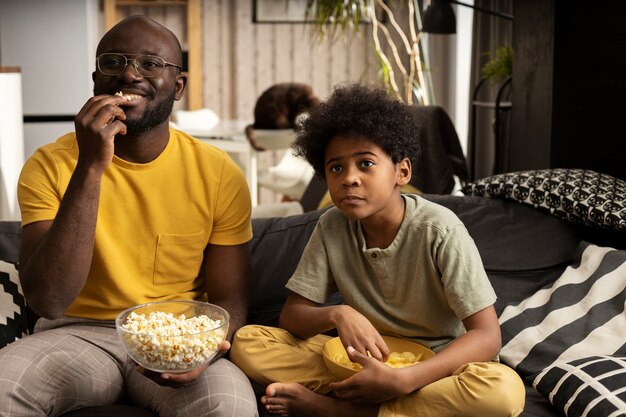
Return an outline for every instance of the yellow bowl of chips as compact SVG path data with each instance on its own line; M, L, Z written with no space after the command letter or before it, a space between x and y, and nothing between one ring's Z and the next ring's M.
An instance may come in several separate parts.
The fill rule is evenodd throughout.
M382 336L384 340L391 352L386 364L392 367L397 368L409 366L434 356L434 352L423 346L415 342L405 339L388 336ZM348 355L343 346L339 337L328 340L324 345L323 350L323 355L324 361L328 369L340 380L345 379L357 373L362 369L361 365L350 361Z

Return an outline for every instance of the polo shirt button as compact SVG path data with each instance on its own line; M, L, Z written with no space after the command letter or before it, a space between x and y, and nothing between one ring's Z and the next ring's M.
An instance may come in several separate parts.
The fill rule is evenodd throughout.
M371 256L373 258L377 258L377 254L376 253L372 253Z

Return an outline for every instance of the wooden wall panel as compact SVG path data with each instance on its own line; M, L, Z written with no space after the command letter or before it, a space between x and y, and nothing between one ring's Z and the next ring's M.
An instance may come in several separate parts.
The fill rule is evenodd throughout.
M237 117L242 118L246 118L251 117L256 99L262 92L275 83L274 55L276 47L276 42L275 25L261 24L253 26L254 39L251 44L243 45L242 50L237 52L247 54L251 53L253 57L252 65L247 68L241 68L241 72L246 74L242 81L242 94L238 98L243 99L237 107ZM252 51L246 51L246 47L253 46Z
M223 20L220 14L221 6L221 0L203 2L203 32L202 36L203 40L203 100L205 107L209 108L218 113L224 113L224 103L222 99L222 77L224 62L222 56L222 51L224 48L224 40L223 31L221 27Z
M233 91L234 95L232 111L223 117L229 118L252 119L252 111L255 101L255 95L256 91L255 84L256 80L253 76L253 70L256 66L256 58L255 54L256 50L254 46L258 35L255 27L250 24L252 20L252 8L250 0L236 0L235 3L234 17L232 30L234 34L235 40L231 54L233 61ZM242 107L246 111L241 111Z
M354 35L352 51L353 57L351 65L349 67L349 79L355 81L366 82L376 82L379 78L378 76L379 60L375 52L373 44L371 41L371 31L369 26Z
M303 25L292 26L293 49L291 59L292 77L294 82L310 83L312 76L313 63L311 58L313 46L312 46L310 38L310 31Z
M228 5L228 19L223 21L221 29L224 33L224 40L221 48L220 55L224 63L221 81L221 90L220 95L224 95L221 99L224 103L223 107L224 113L220 114L222 118L234 118L234 110L236 105L238 93L238 87L237 80L235 76L237 70L239 57L233 53L238 34L238 31L228 29L233 27L237 27L236 23L237 15L237 5L230 0L222 0L224 4Z
M273 83L291 82L295 80L296 74L294 74L292 65L294 49L293 34L294 25L275 25L274 32L273 64L272 69L274 74Z
M333 42L329 42L330 52L328 59L328 79L331 84L327 87L331 90L335 82L343 82L346 78L347 70L346 59L348 59L350 55L350 51L351 47L344 42L344 39L340 38Z

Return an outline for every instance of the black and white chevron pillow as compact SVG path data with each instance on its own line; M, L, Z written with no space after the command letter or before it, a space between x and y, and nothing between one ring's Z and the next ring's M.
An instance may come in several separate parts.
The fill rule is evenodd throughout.
M626 251L598 246L582 241L578 248L575 260L552 285L537 292L519 304L505 307L499 318L502 333L503 345L500 355L501 360L525 377L541 372L557 361L562 363L594 355L611 355L626 356Z
M20 284L16 267L12 264L0 260L0 348L26 335L27 328L28 330L26 307L25 301Z
M532 382L533 386L556 407L562 410L567 417L581 417L608 416L613 417L626 416L626 357L604 356L591 356L568 362L557 361L541 372L529 378Z

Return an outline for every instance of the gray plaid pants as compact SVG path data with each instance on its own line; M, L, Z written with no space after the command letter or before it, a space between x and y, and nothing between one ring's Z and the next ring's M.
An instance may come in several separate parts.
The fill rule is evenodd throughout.
M34 334L12 343L0 350L0 417L37 416L56 416L79 408L112 404L125 397L133 404L152 410L162 417L177 416L245 417L258 415L255 397L248 379L242 371L226 359L222 358L211 364L203 374L194 381L179 388L163 387L136 371L134 362L128 358L120 342L113 322L68 318L56 320L39 319Z

